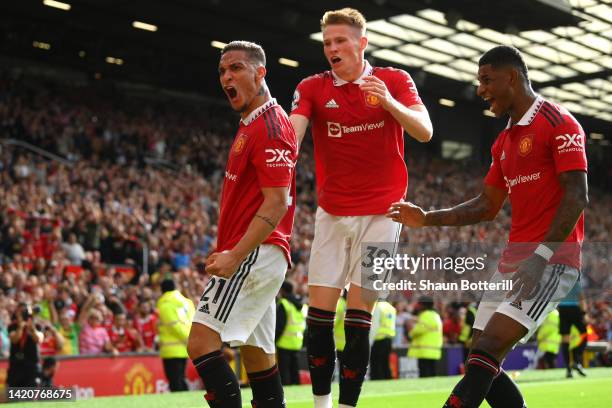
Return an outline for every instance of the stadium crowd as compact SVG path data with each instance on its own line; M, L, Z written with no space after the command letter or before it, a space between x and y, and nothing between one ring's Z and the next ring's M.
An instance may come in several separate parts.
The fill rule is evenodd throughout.
M3 357L10 351L7 330L20 303L31 303L45 337L41 347L42 355L116 353L155 350L156 320L155 302L161 294L160 282L171 276L181 291L196 303L208 280L203 261L215 248L218 199L224 175L224 164L238 118L215 104L166 103L127 96L115 91L87 86L74 86L6 73L0 75L0 138L6 141L0 147L0 346ZM477 194L487 167L408 153L409 197L423 207L452 205ZM308 141L301 150L297 174L298 196L292 248L293 266L287 277L296 283L296 293L306 298L309 251L314 231L315 185L312 144ZM424 244L432 242L485 242L502 247L511 221L506 208L494 222L468 227L403 230L401 241ZM586 239L593 242L605 242L612 228L611 195L595 188L591 192L591 203L586 214ZM600 338L612 340L610 305L594 297L589 298L588 320ZM444 317L446 342L457 342L461 329L459 309L441 303L436 306ZM608 256L588 260L585 266L586 286L610 287L610 282L589 281L589 271L608 271ZM29 143L68 161L51 160L15 144L8 139ZM397 299L399 327L409 320L411 308L408 301ZM406 344L404 329L395 344Z

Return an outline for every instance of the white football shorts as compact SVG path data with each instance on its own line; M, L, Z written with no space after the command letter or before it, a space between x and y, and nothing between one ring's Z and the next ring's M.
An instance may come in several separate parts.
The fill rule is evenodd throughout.
M350 283L363 288L362 280L364 276L362 271L368 262L367 258L373 253L386 252L385 256L394 256L401 231L401 225L382 215L358 216L335 216L328 213L319 206L316 213L314 237L311 249L308 274L308 284L314 286L332 287L342 289ZM367 245L371 250L361 248Z
M496 299L487 299L486 292L477 310L473 329L484 330L492 315L497 312L508 316L528 329L528 333L521 339L521 343L527 342L550 312L554 310L570 291L579 277L580 273L577 269L567 265L559 264L550 264L545 268L538 292L532 299L516 302L511 299L499 299L500 294L492 295ZM498 271L491 277L491 282L497 282L511 279L514 273L502 273Z
M262 244L251 253L242 263L235 274L229 279L211 277L199 302L192 322L204 324L219 333L222 341L234 346L250 345L261 348L269 355L275 353L275 337L276 309L275 298L284 280L288 264L283 252L277 245Z

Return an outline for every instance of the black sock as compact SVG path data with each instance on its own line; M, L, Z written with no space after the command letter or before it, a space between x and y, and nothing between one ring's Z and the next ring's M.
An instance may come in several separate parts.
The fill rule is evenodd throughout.
M498 376L493 381L486 397L487 401L492 408L522 408L526 407L522 394L512 379L508 376L506 372L500 369Z
M586 347L587 343L587 342L586 338L583 338L581 342L577 347L572 350L573 360L573 364L575 365L579 364L582 365L583 359L583 353Z
M237 377L223 356L220 350L207 354L199 357L193 360L193 364L204 383L207 393L204 397L211 408L241 408L242 406L240 389Z
M570 358L569 347L569 343L567 343L563 342L562 344L561 342L561 347L562 353L566 368L569 370L570 370Z
M327 395L331 393L331 384L335 363L335 347L333 329L335 312L322 310L311 306L308 310L307 321L307 328L306 345L309 369L311 377L313 395Z
M356 406L367 370L370 352L369 337L372 315L365 311L354 309L347 309L345 317L345 327L346 345L342 355L343 356L340 369L339 403L351 406Z
M473 350L466 362L466 373L463 379L456 386L444 406L446 408L475 408L479 407L487 394L495 377L499 371L499 364L495 358L482 350Z
M278 369L279 368L276 365L266 370L247 374L252 390L254 403L253 406L259 408L285 408L284 394Z

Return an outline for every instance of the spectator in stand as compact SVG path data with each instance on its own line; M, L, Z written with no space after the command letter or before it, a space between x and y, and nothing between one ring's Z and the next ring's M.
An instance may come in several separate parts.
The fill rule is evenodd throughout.
M118 350L113 345L111 341L106 328L102 325L103 319L102 313L98 309L94 309L93 306L96 301L96 297L100 294L93 294L87 299L80 312L78 318L78 324L81 328L79 336L79 350L82 355L86 355L106 353L118 354Z
M191 261L190 250L188 246L185 242L179 243L179 250L173 254L172 263L175 270L178 270L182 268L188 267L191 265Z
M61 333L48 321L42 321L42 327L44 336L43 340L40 345L40 352L41 356L52 356L60 353L64 346L65 340Z
M157 333L157 326L158 318L153 312L151 302L152 301L141 298L138 305L137 314L134 319L134 327L137 332L141 334L143 341L143 350L150 352L155 350Z
M85 258L85 252L81 244L77 241L77 237L75 233L70 233L68 237L68 241L62 244L62 247L65 252L68 259L72 265L81 266L83 261Z
M77 323L74 322L74 313L72 310L64 308L59 314L59 320L56 316L52 321L59 332L65 340L61 349L59 352L60 355L79 355L79 338L80 328ZM58 315L56 311L54 315Z
M142 350L143 341L139 333L130 325L125 312L121 310L114 314L114 320L113 324L108 331L111 342L113 346L119 353L134 352L138 352Z

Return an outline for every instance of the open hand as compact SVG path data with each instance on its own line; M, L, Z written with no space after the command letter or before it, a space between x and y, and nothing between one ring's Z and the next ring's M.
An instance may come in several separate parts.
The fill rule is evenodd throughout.
M547 262L544 258L536 254L534 254L521 263L518 269L512 277L513 284L512 289L507 295L507 298L511 298L516 295L514 301L521 301L533 299L538 291Z
M388 218L390 218L394 221L410 227L423 227L425 224L425 220L426 212L420 207L410 202L405 202L397 202L392 204L385 215Z

